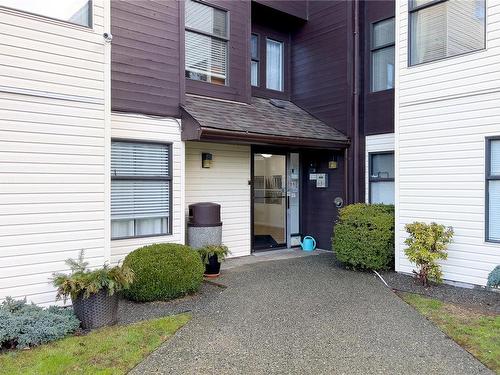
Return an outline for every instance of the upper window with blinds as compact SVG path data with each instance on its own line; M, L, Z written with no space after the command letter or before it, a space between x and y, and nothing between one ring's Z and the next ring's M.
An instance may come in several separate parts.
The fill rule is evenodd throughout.
M410 65L414 65L459 55L470 52L485 49L485 0L409 0L410 22Z
M487 210L486 231L486 240L496 242L500 242L500 138L496 137L487 139L487 154L486 152L487 164L486 179L487 199L486 206Z
M228 33L228 15L226 11L203 4L193 0L186 0L185 5L185 76L191 79L203 81L221 85L227 85L227 78Z
M169 145L152 143L142 143L118 141L113 141L111 148L111 233L112 239L170 234L171 218L170 206L171 196L171 153Z

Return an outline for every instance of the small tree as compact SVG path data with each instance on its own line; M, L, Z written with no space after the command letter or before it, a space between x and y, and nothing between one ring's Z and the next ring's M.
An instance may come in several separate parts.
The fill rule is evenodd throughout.
M500 265L498 265L491 271L488 277L487 286L491 288L500 288Z
M438 283L442 283L442 273L441 268L437 261L447 259L447 245L451 242L453 235L453 228L435 223L428 224L420 222L415 222L405 226L406 231L411 235L405 240L405 244L409 247L405 248L405 253L409 260L418 267L418 271L413 270L413 272L423 285L427 286L430 280Z

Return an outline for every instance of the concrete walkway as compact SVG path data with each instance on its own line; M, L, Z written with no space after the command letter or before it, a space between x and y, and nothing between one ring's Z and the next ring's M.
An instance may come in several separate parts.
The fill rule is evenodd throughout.
M227 269L219 281L229 287L207 301L200 302L193 311L193 320L136 368L132 373L191 374L454 374L491 374L485 367L389 290L374 275L342 270L334 267L331 254L322 253L317 256L300 257L292 259L250 263Z

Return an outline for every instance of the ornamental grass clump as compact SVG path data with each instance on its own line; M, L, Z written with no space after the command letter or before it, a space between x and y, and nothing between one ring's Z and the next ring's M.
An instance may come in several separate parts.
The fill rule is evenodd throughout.
M408 246L405 250L405 254L411 262L415 264L418 269L413 271L417 279L421 281L424 286L428 286L430 281L437 283L442 283L442 271L438 261L447 259L447 248L452 239L454 233L452 228L434 223L428 224L421 222L415 222L404 227L410 236L405 240L405 244Z
M53 341L64 337L76 331L81 324L71 309L55 306L45 308L32 304L27 304L26 299L20 301L7 297L0 306L0 349L28 348Z

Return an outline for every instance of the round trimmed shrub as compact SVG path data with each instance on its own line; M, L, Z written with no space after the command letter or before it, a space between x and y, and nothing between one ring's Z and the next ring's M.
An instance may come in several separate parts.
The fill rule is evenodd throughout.
M205 268L198 254L188 246L166 243L145 246L135 250L126 256L123 265L130 267L134 273L135 278L129 289L124 291L124 295L130 300L142 302L166 300L176 298L188 294L196 292L202 283L204 270Z
M394 206L377 204L372 205L360 203L349 205L339 210L339 218L334 228L333 247L337 260L351 267L361 269L383 270L389 268L394 263Z

